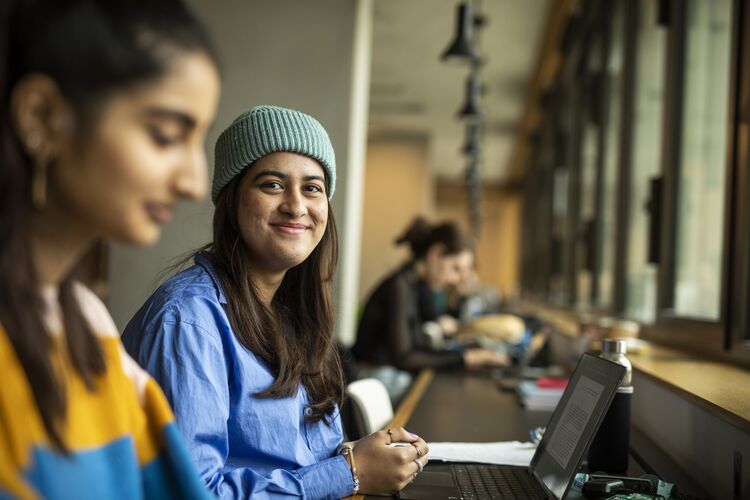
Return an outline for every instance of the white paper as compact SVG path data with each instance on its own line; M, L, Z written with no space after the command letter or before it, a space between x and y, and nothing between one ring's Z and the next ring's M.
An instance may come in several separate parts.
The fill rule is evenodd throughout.
M536 449L536 445L527 442L511 441L509 442L469 443L453 442L447 442L429 443L429 459L453 462L471 462L506 465L528 466Z

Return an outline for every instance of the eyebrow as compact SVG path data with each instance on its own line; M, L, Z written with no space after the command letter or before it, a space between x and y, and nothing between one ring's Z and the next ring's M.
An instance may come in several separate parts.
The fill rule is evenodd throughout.
M275 170L264 170L254 175L253 182L263 176L274 176L278 177L282 179L288 179L289 175L279 171ZM303 177L304 181L318 180L325 183L324 177L316 175L311 175Z
M180 122L184 127L193 128L196 126L196 121L193 117L186 113L175 109L160 107L148 107L144 113L150 117L160 118L164 118Z

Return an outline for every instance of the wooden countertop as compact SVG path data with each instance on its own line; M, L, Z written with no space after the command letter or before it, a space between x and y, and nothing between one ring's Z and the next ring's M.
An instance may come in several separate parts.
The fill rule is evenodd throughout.
M719 362L701 358L670 348L649 344L646 353L628 355L635 370L721 418L730 424L746 432L750 432L750 372L742 368Z

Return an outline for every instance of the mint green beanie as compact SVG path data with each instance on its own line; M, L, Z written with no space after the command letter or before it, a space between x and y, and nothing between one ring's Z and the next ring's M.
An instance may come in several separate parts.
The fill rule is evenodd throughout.
M316 119L302 112L276 106L262 105L254 107L240 115L218 138L215 148L215 165L212 190L212 199L215 204L223 188L236 176L261 157L274 152L290 152L302 154L318 161L326 172L327 192L330 200L335 190L336 171L334 150L326 131Z

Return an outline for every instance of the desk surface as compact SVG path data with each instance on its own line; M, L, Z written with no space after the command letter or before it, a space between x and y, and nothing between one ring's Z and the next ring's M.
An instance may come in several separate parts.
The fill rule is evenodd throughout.
M403 426L410 432L415 433L428 442L457 442L526 441L530 439L529 431L539 426L546 426L552 412L530 411L521 408L516 393L501 391L488 373L472 374L459 371L434 373L430 370L425 370L418 376L412 389L399 408L390 426ZM383 498L358 495L355 500Z
M429 442L453 441L468 442L507 441L514 440L529 441L529 429L547 424L552 412L528 411L521 407L515 394L501 391L494 380L487 374L469 374L462 372L436 372L427 369L419 375L412 389L399 408L390 426L402 426ZM631 474L639 475L646 471L660 474L667 480L677 483L682 493L689 493L695 498L711 498L708 494L700 488L661 450L634 428L631 445L639 447L631 457ZM383 497L365 497L358 495L355 499Z
M467 442L510 441L514 440L529 441L529 430L546 424L552 412L528 411L520 407L515 393L503 392L497 388L494 381L486 374L449 373L436 374L412 414L406 426L409 431L419 435L428 442L452 441Z

